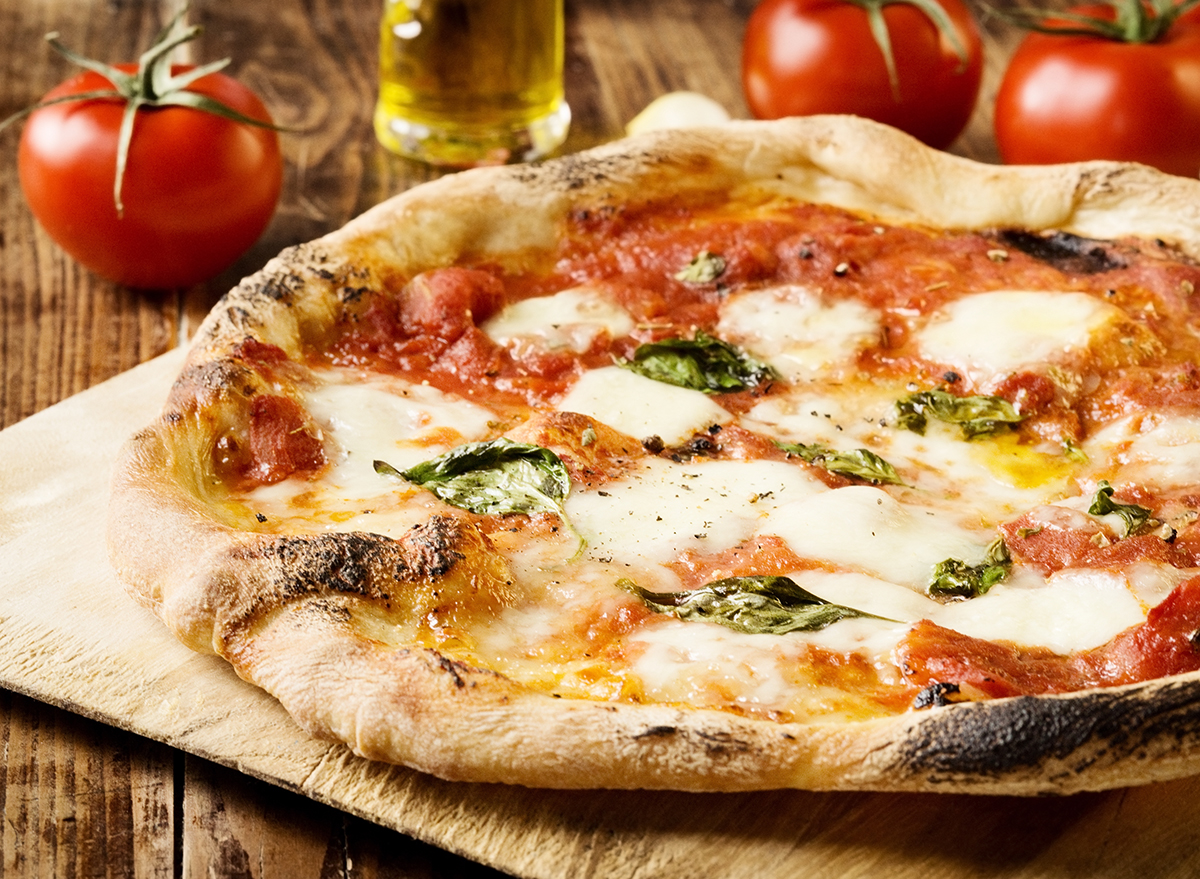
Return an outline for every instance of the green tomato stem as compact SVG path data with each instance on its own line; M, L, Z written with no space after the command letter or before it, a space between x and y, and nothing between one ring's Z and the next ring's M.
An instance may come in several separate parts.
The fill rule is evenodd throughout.
M988 6L988 13L1024 29L1048 35L1093 37L1134 44L1154 43L1164 37L1176 20L1184 14L1200 5L1200 0L1186 0L1176 3L1171 0L1150 0L1149 4L1138 0L1103 0L1113 11L1113 18L1109 18L1066 11L1039 9L1000 9Z
M865 10L872 35L884 59L893 96L898 103L901 99L900 86L890 34L883 13L885 6L895 4L905 4L913 6L929 18L939 32L950 44L960 62L958 72L964 70L969 60L969 55L954 26L953 22L942 6L934 0L846 0Z

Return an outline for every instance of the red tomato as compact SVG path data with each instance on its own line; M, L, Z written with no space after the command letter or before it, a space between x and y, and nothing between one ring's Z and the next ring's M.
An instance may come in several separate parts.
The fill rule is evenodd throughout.
M949 145L966 126L978 94L982 71L982 49L978 27L962 0L937 0L952 22L967 57L965 66L951 44L926 14L908 3L890 3L882 10L893 48L898 82L898 95L893 91L883 53L870 32L867 12L860 6L844 0L763 0L749 19L743 45L742 80L749 108L759 119L826 113L847 113L867 117L897 127L938 149Z
M187 286L215 276L253 244L271 219L282 184L282 160L276 131L228 120L208 112L174 106L142 108L136 115L122 189L123 215L119 215L114 200L118 137L125 102L114 98L62 103L36 110L26 122L18 152L19 179L29 206L47 233L74 258L104 277L135 287L156 288ZM248 117L271 122L266 108L249 89L221 73L202 76L187 90L205 94ZM113 87L99 74L87 70L56 87L42 100ZM121 71L136 72L135 65L116 65ZM190 68L172 67L173 74Z
M1002 158L1009 163L1040 164L1095 159L1106 159L1143 162L1173 174L1195 177L1200 173L1200 12L1200 8L1182 15L1156 43L1127 43L1101 37L1030 34L1016 50L998 91L995 110L995 134ZM1079 10L1098 17L1112 18L1111 7L1085 7Z

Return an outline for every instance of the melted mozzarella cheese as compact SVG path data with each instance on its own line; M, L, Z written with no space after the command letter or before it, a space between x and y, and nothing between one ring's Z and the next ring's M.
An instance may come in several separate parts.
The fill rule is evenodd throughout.
M1123 481L1134 481L1163 490L1182 488L1196 483L1200 470L1200 416L1163 413L1122 419L1097 432L1085 446L1087 453L1121 465Z
M910 503L905 505L877 487L854 485L814 495L774 510L760 528L759 534L780 536L799 557L823 561L849 571L861 571L923 593L930 580L935 564L952 557L973 566L984 559L990 538L987 534L969 531L944 512Z
M954 301L929 316L925 324L916 334L917 343L923 355L933 361L952 365L979 382L1032 365L1061 361L1071 353L1087 349L1095 334L1104 327L1125 317L1115 306L1083 293L1067 292L996 291L975 294Z
M668 445L678 445L714 425L724 425L733 420L733 415L702 392L668 384L645 377L624 368L614 366L589 371L580 378L557 406L559 410L587 415L621 432L638 439L658 436Z
M773 512L798 499L820 493L824 487L798 466L778 461L743 462L718 460L680 464L659 458L646 458L637 469L595 491L572 492L565 505L568 518L586 542L588 557L623 562L663 565L676 560L687 549L715 552L726 549L752 535Z
M284 522L299 530L362 531L397 536L430 516L429 502L420 491L374 472L374 460L383 460L397 469L405 469L466 442L484 437L496 415L486 408L427 386L375 375L369 379L344 371L319 372L320 383L304 395L304 405L323 435L330 466L319 480L292 478L273 485L258 486L244 499L247 507L277 525Z
M720 704L722 692L735 694L735 704L768 710L789 710L795 694L784 668L786 664L800 662L796 644L788 639L770 635L748 635L734 632L724 627L672 621L638 632L632 640L640 654L633 665L646 695L657 701L680 701L692 704Z
M857 388L843 387L842 398L804 392L803 388L786 397L771 397L754 407L741 424L783 442L817 443L839 451L867 448L894 466L905 482L927 494L927 503L953 503L966 515L976 518L993 526L1067 490L1072 463L1058 450L1048 451L1017 443L1015 435L1004 433L964 442L958 429L932 422L923 435L894 426L895 401L907 392L881 384Z
M1020 584L1000 583L983 595L970 600L947 604L931 617L938 624L973 637L1043 646L1059 653L1090 649L1106 643L1123 630L1144 621L1143 607L1131 590L1126 576L1122 572L1081 569L1069 569L1055 573L1043 584L1023 589Z
M508 346L523 340L532 340L548 349L565 349L579 353L588 350L599 335L605 331L613 339L627 335L634 329L634 322L629 314L594 288L576 287L552 295L522 300L508 305L498 314L481 325L483 332L499 345Z
M880 318L878 312L856 301L848 300L826 303L806 288L794 285L749 291L729 296L722 305L717 333L721 338L740 345L766 361L786 379L796 380L829 374L852 364L859 350L877 341L880 331Z
M378 459L402 470L442 453L457 445L487 435L489 421L496 419L495 413L483 407L425 385L416 384L393 378L381 378L362 383L326 382L305 395L304 404L316 423L333 437L336 448L332 469L325 479L325 483L344 492L346 497L368 498L380 494L381 478L374 472L373 462Z

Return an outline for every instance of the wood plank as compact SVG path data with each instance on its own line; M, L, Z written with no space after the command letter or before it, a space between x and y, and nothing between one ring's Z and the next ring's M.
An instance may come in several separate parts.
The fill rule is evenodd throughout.
M182 876L191 877L219 876L258 879L275 876L290 879L497 879L503 874L476 863L465 861L443 850L267 784L211 762L190 757L186 759L188 782L184 802L185 833Z
M59 710L12 693L0 692L0 742L3 746L3 783L0 787L4 820L0 838L4 876L170 877L173 872L173 852L160 841L170 840L173 793L170 783L174 753L165 746Z

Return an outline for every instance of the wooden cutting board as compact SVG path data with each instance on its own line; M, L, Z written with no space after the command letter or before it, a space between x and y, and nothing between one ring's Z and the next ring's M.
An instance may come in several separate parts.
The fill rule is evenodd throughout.
M0 432L0 685L208 758L522 877L833 877L885 875L896 879L954 877L1187 877L1200 875L1200 779L1065 798L1025 799L942 795L823 794L790 791L732 795L659 792L555 791L443 782L416 772L358 759L344 747L316 741L298 729L272 698L238 679L221 660L188 652L124 594L105 560L104 527L110 465L123 439L155 415L183 358L178 351L154 360Z

